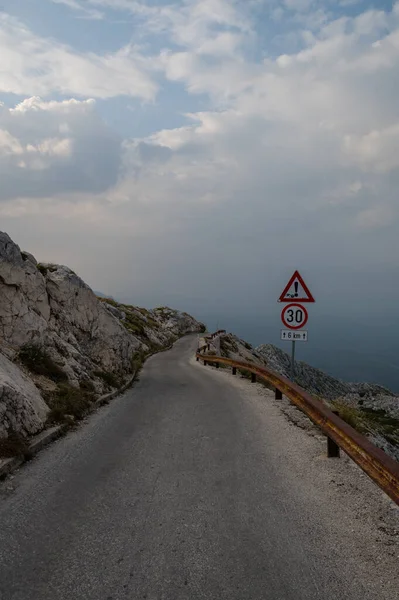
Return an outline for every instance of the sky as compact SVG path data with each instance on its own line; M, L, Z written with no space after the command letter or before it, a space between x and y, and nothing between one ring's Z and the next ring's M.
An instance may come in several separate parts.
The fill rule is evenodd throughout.
M399 2L340 0L0 0L0 228L40 260L67 264L96 290L146 307L168 304L213 320L245 315L274 320L279 330L279 295L294 270L298 268L316 299L308 322L335 324L351 319L362 327L380 322L394 330L398 328L399 252Z

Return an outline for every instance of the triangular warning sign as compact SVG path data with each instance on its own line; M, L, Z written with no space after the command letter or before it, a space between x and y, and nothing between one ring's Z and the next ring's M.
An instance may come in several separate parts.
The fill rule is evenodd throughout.
M307 286L298 271L295 271L281 295L278 302L291 302L294 300L300 302L315 302L313 297Z

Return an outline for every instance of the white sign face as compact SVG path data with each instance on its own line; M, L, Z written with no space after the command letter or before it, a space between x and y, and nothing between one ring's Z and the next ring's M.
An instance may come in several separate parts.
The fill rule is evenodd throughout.
M306 330L297 331L285 330L281 330L281 340L291 341L306 342L308 341L308 331Z
M285 306L281 314L282 323L287 329L298 330L305 326L308 320L308 313L305 307L297 303L292 303Z

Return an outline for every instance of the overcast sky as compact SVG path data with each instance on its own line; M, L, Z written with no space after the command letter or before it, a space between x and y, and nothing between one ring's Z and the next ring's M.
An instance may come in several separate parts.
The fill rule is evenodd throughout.
M339 0L2 0L0 9L0 229L8 232L21 247L34 253L38 259L67 264L80 274L93 288L142 305L153 306L167 303L194 312L202 305L210 314L219 304L228 313L271 311L292 271L299 268L316 298L320 313L385 314L396 311L399 292L398 250L399 130L399 2Z

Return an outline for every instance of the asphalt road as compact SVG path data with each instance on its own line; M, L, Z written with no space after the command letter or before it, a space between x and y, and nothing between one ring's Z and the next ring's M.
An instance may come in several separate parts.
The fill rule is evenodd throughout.
M351 557L350 549L331 538L327 523L338 507L328 503L315 516L312 504L295 493L295 473L287 473L284 455L275 451L264 426L236 387L211 369L188 363L196 342L196 335L180 340L172 350L149 359L136 386L91 417L76 430L41 453L14 478L15 490L0 500L0 600L178 600L183 599L270 600L367 600L371 598Z

